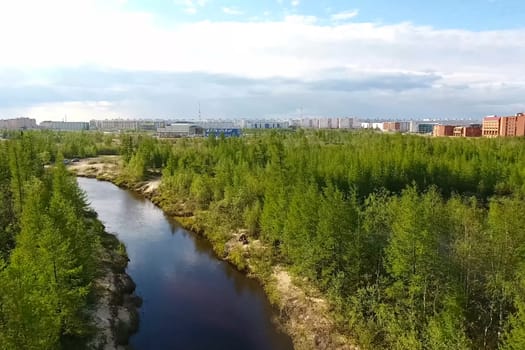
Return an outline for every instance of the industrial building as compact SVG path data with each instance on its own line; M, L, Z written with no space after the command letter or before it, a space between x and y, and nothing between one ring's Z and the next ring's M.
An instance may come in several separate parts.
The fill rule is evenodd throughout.
M435 125L438 125L438 123L426 122L422 122L424 123L417 123L417 127L414 129L416 130L415 133L424 134L432 134L433 130Z
M193 120L194 121L174 122L177 123L188 123L197 125L203 128L204 129L225 129L234 128L238 127L234 121L220 120L201 120L197 121Z
M157 128L157 136L160 138L172 138L187 137L204 136L204 129L200 126L194 124L188 123L173 123L175 124L168 125L164 127Z
M260 120L248 120L244 119L240 121L240 127L244 129L281 129L288 128L291 124L287 121L282 121Z
M209 137L207 136L214 135L217 137L221 136L221 135L225 137L237 137L241 136L241 129L239 128L206 128L208 129L204 129L204 136Z

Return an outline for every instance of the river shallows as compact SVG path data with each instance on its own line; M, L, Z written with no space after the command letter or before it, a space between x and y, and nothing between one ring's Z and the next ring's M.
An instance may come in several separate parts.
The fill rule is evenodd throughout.
M150 202L131 192L123 190L110 183L84 178L78 178L79 185L86 193L91 206L98 214L108 232L115 233L126 246L130 260L127 271L137 285L137 294L143 298L144 302L140 310L140 330L131 338L131 344L136 350L153 349L209 350L214 349L237 350L289 350L293 348L290 338L276 329L271 320L275 315L275 311L268 302L260 285L237 271L228 264L216 258L208 242L185 230Z

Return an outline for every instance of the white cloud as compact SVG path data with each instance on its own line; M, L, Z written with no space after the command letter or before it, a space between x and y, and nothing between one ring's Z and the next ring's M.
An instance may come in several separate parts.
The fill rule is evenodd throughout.
M51 0L46 2L22 0L0 7L0 40L4 54L0 56L0 67L34 68L38 67L92 65L133 70L204 71L264 77L271 76L310 76L326 69L341 67L366 71L390 70L395 71L434 71L443 73L455 82L512 81L522 78L514 72L525 71L525 64L521 58L525 55L524 29L478 32L459 30L441 30L404 23L389 25L369 23L349 23L326 25L317 24L317 18L309 16L287 16L284 20L253 23L239 22L202 22L179 24L168 28L157 25L152 15L139 12L125 12L90 1Z
M331 18L332 20L337 21L341 21L348 20L354 18L359 15L359 10L355 9L355 10L340 12L332 15Z
M284 22L286 23L304 25L311 25L317 22L318 18L314 16L294 15L289 15L284 18Z
M404 23L389 25L369 23L318 24L314 16L287 16L284 20L253 23L239 22L202 22L179 24L169 27L157 25L152 14L137 12L126 12L91 1L50 0L46 2L21 0L0 6L0 40L4 54L0 56L0 67L38 68L36 67L89 65L136 70L203 71L264 77L271 76L310 76L330 68L342 67L366 71L434 71L443 73L456 82L511 81L522 79L516 72L525 71L525 62L521 59L525 54L524 29L478 32L459 30L441 30Z
M174 0L176 4L180 5L184 7L184 12L185 12L192 15L197 13L199 9L205 6L207 6L206 5L208 1L206 0Z
M66 116L68 121L88 121L96 117L112 115L116 118L119 117L119 106L116 106L109 102L105 101L76 101L72 102L44 103L28 108L23 111L23 115L30 116L40 122L46 120L60 120Z
M0 3L0 40L2 47L0 58L0 70L17 69L27 73L31 78L39 80L32 72L50 68L92 66L109 70L118 69L133 71L149 70L172 72L201 72L229 74L260 79L272 77L296 78L308 81L323 78L352 79L357 72L364 75L437 73L442 79L426 92L418 93L417 97L427 101L441 97L481 103L487 96L502 98L489 104L506 103L516 105L525 80L518 72L525 72L525 29L515 29L490 31L443 30L406 23L387 25L375 23L345 22L320 23L314 16L289 16L284 19L254 23L237 21L219 22L204 21L191 23L159 24L151 13L124 11L118 0L107 2L100 0L52 0L44 1L19 0ZM177 2L187 9L206 6L206 0ZM351 10L344 15L350 19Z
M223 7L222 10L223 13L230 15L242 15L243 13L242 11L234 7Z
M292 6L296 7L300 5L300 0L292 0L291 3Z

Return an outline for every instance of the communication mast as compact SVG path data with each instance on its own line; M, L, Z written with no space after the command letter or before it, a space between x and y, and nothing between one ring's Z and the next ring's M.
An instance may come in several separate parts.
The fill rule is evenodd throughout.
M199 100L198 105L198 119L200 123L201 120L201 105Z

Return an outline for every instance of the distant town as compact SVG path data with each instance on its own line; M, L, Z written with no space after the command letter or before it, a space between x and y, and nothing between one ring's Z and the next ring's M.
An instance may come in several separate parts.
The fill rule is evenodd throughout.
M88 122L70 121L44 121L37 125L36 119L23 117L7 119L0 119L0 130L31 130L36 129L60 131L85 131L92 130L106 132L119 132L140 131L156 133L159 138L169 138L217 135L222 134L228 137L240 136L243 129L341 129L345 130L358 129L370 129L388 133L408 133L446 137L500 137L525 136L525 113L517 113L512 116L500 116L492 115L479 120L462 119L454 120L386 120L364 121L354 117L313 117L284 120L253 120L249 119L229 120L208 119L204 120L119 119L92 120Z

